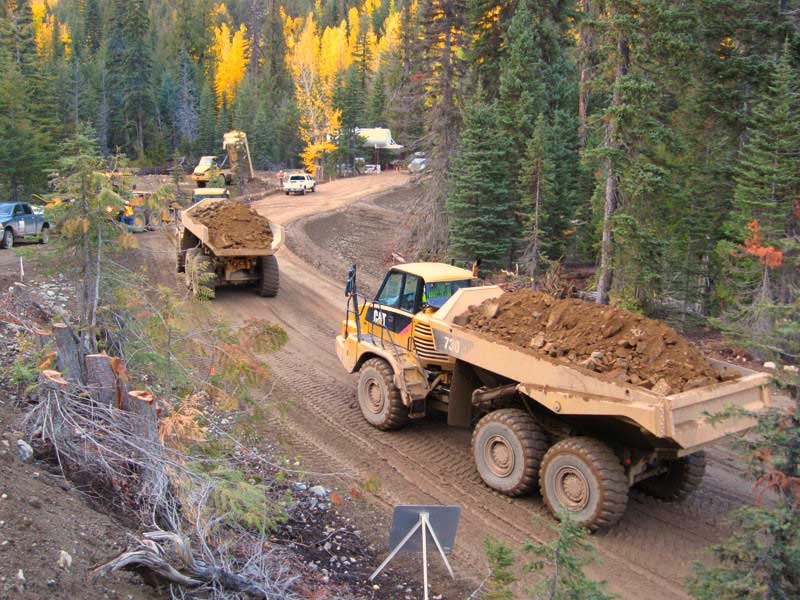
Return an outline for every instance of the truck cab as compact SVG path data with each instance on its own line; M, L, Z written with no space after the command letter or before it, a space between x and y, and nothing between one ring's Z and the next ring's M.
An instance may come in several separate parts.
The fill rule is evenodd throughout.
M231 184L232 180L231 170L223 169L225 160L227 160L227 156L220 164L216 156L209 155L207 156L202 156L199 161L192 174L192 179L196 182L199 187L205 187L211 181L220 176L224 178L226 186Z
M0 202L0 228L3 232L0 236L0 247L8 249L12 248L16 241L29 240L36 240L43 244L49 242L50 225L44 214L35 212L29 203L21 202Z

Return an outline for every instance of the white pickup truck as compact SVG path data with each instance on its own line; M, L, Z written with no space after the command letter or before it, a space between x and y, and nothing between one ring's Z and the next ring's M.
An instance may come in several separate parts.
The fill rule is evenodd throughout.
M307 174L290 174L285 180L283 186L284 192L288 195L292 193L304 195L308 192L315 192L316 182L313 177Z

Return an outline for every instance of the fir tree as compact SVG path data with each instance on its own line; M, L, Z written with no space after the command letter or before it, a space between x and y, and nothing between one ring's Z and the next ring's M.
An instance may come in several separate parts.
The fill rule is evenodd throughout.
M385 115L387 101L386 92L386 85L384 79L383 73L380 69L373 80L372 87L372 91L369 100L369 105L366 114L366 120L369 127L386 127L387 123Z
M488 267L510 267L512 244L516 231L514 212L515 207L513 191L514 182L509 176L507 168L507 140L497 126L498 112L495 103L487 104L479 91L465 108L464 124L457 153L449 180L450 188L446 206L450 225L450 253L453 258L472 260L479 259Z
M501 540L495 540L487 537L484 541L484 547L490 570L490 574L485 584L485 589L480 597L484 600L511 600L515 597L509 587L517 581L512 572L515 561L514 552Z
M563 223L557 223L555 229L552 225L550 215L559 209L554 205L553 165L548 153L548 132L544 117L541 113L537 120L533 135L528 143L520 174L521 202L524 209L525 219L526 247L524 256L529 272L533 277L538 274L543 259L547 259L547 250L563 229Z
M793 406L774 406L757 414L738 410L728 410L713 418L724 423L726 418L746 416L757 420L757 427L746 437L739 438L737 443L750 467L758 500L756 505L739 508L732 515L733 535L712 548L716 561L713 565L697 564L688 588L696 600L788 600L800 597L800 454L800 394L798 390L799 378L795 376L787 382L793 386Z
M780 59L775 65L771 82L755 106L747 143L742 152L735 180L734 210L730 212L725 228L730 237L719 244L720 255L729 266L728 272L731 292L726 322L728 331L765 354L788 352L796 355L800 341L798 294L800 255L800 111L797 78L787 43Z

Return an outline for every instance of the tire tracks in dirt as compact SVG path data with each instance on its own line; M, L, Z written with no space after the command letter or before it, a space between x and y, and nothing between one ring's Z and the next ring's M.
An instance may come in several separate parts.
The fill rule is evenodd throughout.
M484 487L473 466L469 446L469 431L450 428L437 417L413 422L404 430L390 433L374 430L362 419L355 400L354 378L343 372L334 351L334 339L343 317L345 300L342 286L305 262L286 247L278 253L281 273L281 291L276 299L261 299L249 290L219 289L214 307L226 319L264 318L282 325L290 335L286 347L267 361L279 384L295 399L283 417L275 417L275 426L304 457L305 463L316 470L347 471L360 480L377 475L381 489L374 495L385 508L401 503L459 504L463 510L454 564L459 576L479 580L486 571L482 540L488 535L503 538L516 545L527 539L551 540L550 517L538 496L512 500ZM667 600L688 598L682 587L692 561L701 558L707 546L725 535L724 514L752 498L749 487L737 474L724 449L711 454L711 464L702 488L683 503L668 504L632 492L626 515L612 531L592 536L603 562L588 569L590 576L608 580L613 590L625 598ZM288 199L274 195L252 205L271 220L288 226L288 235L303 226L303 218L344 208L350 204L405 183L401 176L360 178L320 186L316 194Z

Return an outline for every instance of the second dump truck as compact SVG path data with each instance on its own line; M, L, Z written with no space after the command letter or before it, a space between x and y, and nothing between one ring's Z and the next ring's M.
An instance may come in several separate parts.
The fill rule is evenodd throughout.
M176 267L178 272L184 272L186 286L198 297L213 298L217 287L224 285L254 285L259 294L266 297L275 297L279 289L279 270L275 253L283 245L285 236L283 227L270 222L271 240L267 245L255 244L247 246L227 247L216 240L215 232L195 218L197 212L213 203L230 202L223 198L201 200L181 213L176 244Z
M681 500L700 484L705 468L704 447L724 436L745 431L754 425L751 418L735 417L716 422L708 416L731 406L755 412L769 404L770 376L719 362L711 364L717 371L735 370L737 378L665 396L643 387L602 379L589 369L550 360L462 326L468 309L504 293L498 286L478 286L471 271L439 263L401 264L390 269L375 299L359 298L355 284L355 266L348 281L348 309L341 333L336 339L337 355L347 371L359 373L357 397L364 418L377 429L393 430L436 409L446 412L449 425L473 428L471 450L478 473L488 486L511 497L527 494L538 488L548 509L556 516L567 510L574 520L591 529L608 528L623 516L632 486L664 500Z

